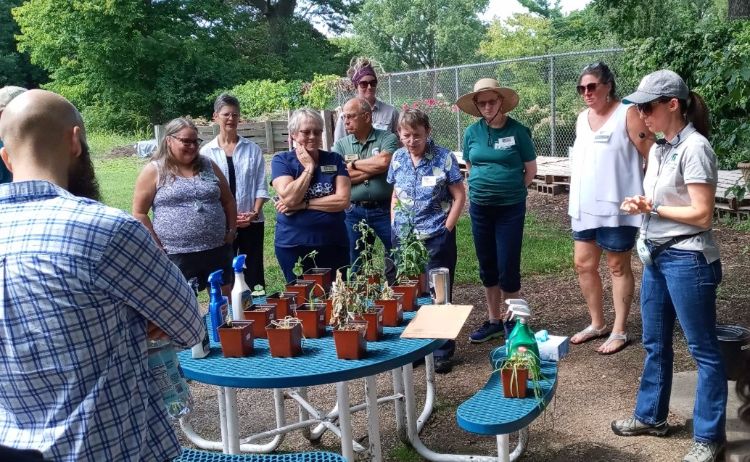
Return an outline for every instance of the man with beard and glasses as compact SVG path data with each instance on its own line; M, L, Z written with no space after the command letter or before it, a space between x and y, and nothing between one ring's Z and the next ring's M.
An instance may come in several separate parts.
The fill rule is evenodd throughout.
M147 339L169 338L181 348L197 344L205 333L194 294L176 266L156 246L147 230L133 217L95 201L99 191L87 150L82 119L73 105L57 94L33 89L13 99L0 118L0 135L5 143L0 156L13 175L13 181L0 187L0 352L0 445L16 449L40 451L46 460L104 461L169 461L181 452L157 384L150 374L147 362Z

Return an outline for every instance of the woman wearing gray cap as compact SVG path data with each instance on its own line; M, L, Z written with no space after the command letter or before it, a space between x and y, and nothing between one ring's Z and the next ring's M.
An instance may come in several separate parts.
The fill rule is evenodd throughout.
M725 411L727 399L726 377L716 335L716 290L722 275L719 252L711 231L717 176L717 158L706 137L709 132L707 108L699 96L690 91L680 76L671 71L661 70L644 77L636 92L626 97L626 101L635 103L650 132L665 134L651 149L644 184L645 196L626 197L620 207L628 213L645 215L636 249L644 265L641 292L643 339L646 357L633 417L612 422L612 429L618 436L648 435L666 436L672 376L674 323L678 320L684 332L691 354L699 367L693 420L694 443L683 462L715 461L723 449L725 440Z

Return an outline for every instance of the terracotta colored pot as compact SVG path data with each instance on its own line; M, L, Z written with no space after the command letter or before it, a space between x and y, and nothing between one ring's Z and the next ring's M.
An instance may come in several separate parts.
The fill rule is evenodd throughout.
M265 327L270 324L272 320L276 318L276 305L270 304L252 304L250 309L243 312L245 320L253 321L253 333L255 338L266 338L266 332Z
M310 280L321 287L314 287L313 295L317 297L321 297L325 295L325 293L329 292L331 287L331 282L332 268L312 268L304 272L302 279L305 280Z
M349 330L334 330L333 334L337 357L340 359L360 359L365 356L367 349L367 342L365 338L366 331L366 327L361 328L356 328Z
M378 341L382 335L383 331L383 307L376 305L372 307L362 315L363 320L367 322L367 328L365 337L367 341Z
M318 338L325 335L325 311L326 305L322 303L317 303L311 306L312 305L306 303L299 306L296 311L296 315L302 322L302 328L305 338Z
M276 305L276 319L282 319L287 316L292 315L294 310L296 309L296 302L297 292L276 292L266 298L267 303Z
M516 372L515 382L513 379L513 371L509 369L503 369L501 372L501 376L503 387L503 393L506 398L525 398L527 393L528 369L517 369Z
M424 294L429 293L429 284L427 278L427 274L428 273L424 272L418 275L413 275L409 277L409 279L417 282L417 297L418 297Z
M307 302L308 300L309 293L314 283L313 281L299 279L293 283L287 284L285 289L289 292L293 292L297 294L296 300L297 306Z
M393 291L398 294L402 294L403 297L402 302L402 306L404 311L414 311L417 307L417 287L416 283L410 282L405 283L401 283L392 287Z
M219 337L224 357L242 357L249 356L253 351L253 344L254 340L253 333L253 321L233 321L233 327L228 327L223 323L218 329Z
M400 325L403 320L403 309L402 304L403 294L396 294L394 300L376 300L374 305L383 306L383 325L389 327L396 327Z
M290 329L278 328L271 325L266 327L266 332L270 350L272 357L290 357L299 356L302 352L301 342L302 338L302 325L298 324Z

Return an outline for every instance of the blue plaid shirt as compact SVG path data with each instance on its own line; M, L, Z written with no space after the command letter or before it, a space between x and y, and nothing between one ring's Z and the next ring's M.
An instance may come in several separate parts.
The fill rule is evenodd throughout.
M439 146L430 141L423 156L415 167L408 151L405 147L399 148L393 155L386 180L394 186L394 194L413 215L415 231L419 237L425 239L437 234L444 227L453 202L448 186L463 181L455 155L449 150ZM410 217L406 214L396 210L394 220L394 231L398 234Z
M198 343L205 332L194 295L178 269L158 250L142 225L123 212L86 199L76 197L45 180L0 184L0 444L18 448L32 448L42 451L46 459L57 461L166 461L180 454L179 444L147 364L147 320L151 320L182 347Z

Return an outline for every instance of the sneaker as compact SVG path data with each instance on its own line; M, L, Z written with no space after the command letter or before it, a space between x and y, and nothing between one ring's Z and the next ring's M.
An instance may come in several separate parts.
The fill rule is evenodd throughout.
M443 374L449 373L452 369L453 365L450 358L435 358L434 363L434 368L436 373Z
M664 436L668 433L669 429L668 424L664 422L658 425L650 425L641 422L634 417L626 419L613 421L611 424L611 428L616 435L623 436L636 436L641 435Z
M502 323L493 323L486 321L476 330L470 334L470 339L471 343L482 343L490 340L495 338L499 338L503 335L504 329Z
M684 462L715 462L725 446L721 443L713 442L709 443L699 442L695 441L687 455L681 460Z

